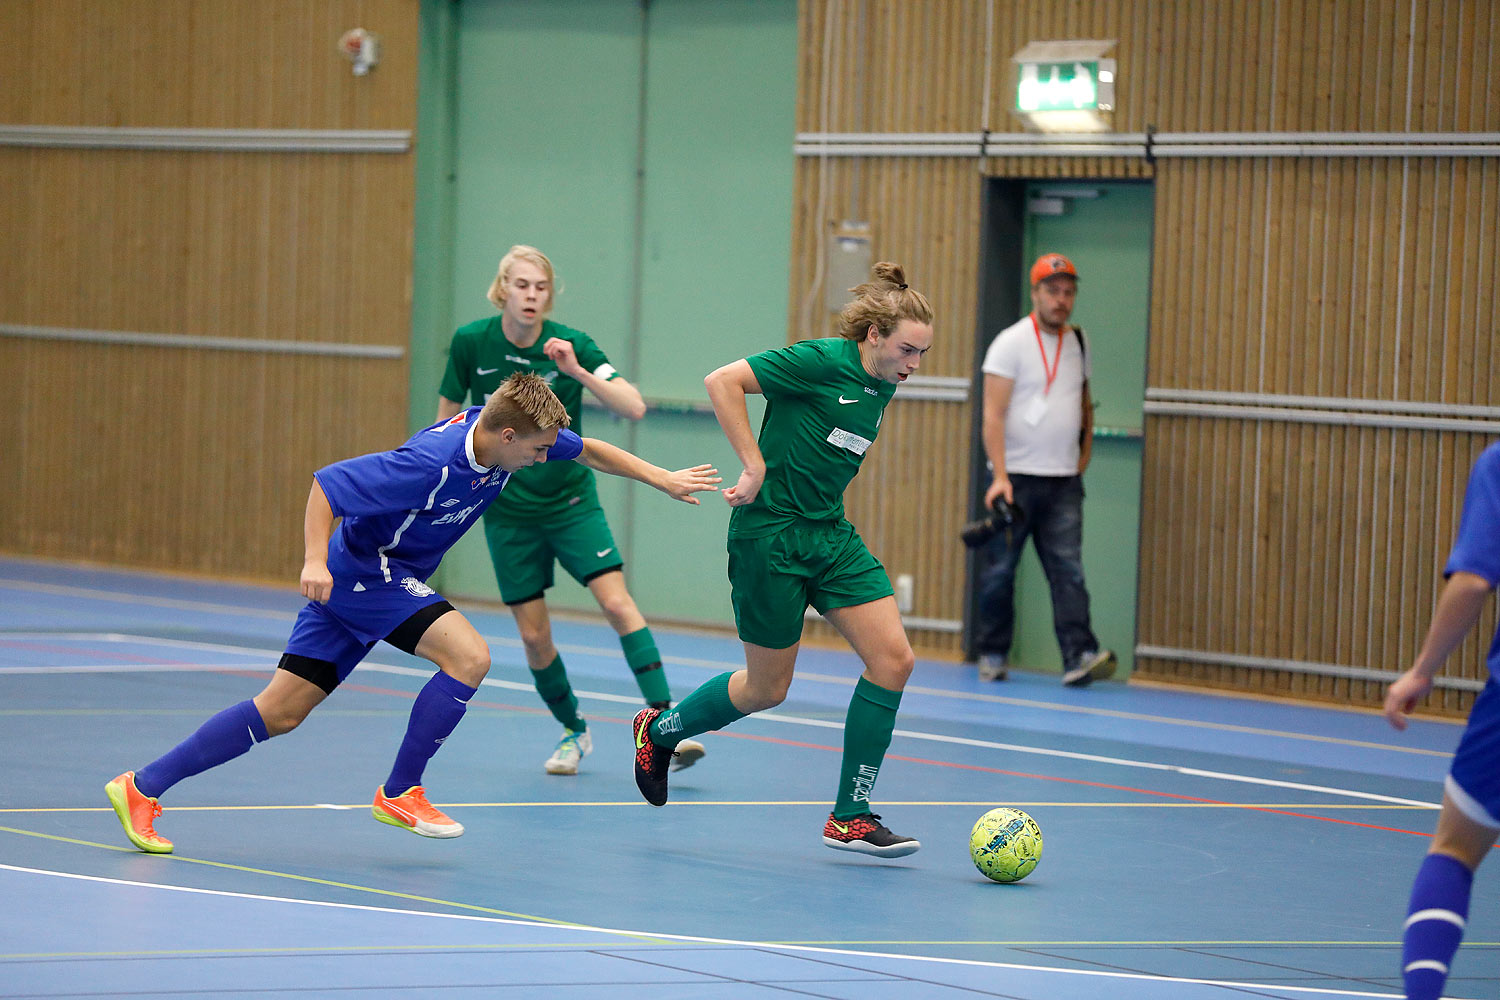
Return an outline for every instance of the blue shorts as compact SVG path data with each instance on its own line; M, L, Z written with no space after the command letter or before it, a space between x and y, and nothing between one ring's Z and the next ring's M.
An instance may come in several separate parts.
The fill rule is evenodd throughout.
M341 683L377 642L387 637L403 623L423 609L446 601L442 596L413 577L390 583L377 581L354 584L336 582L327 605L311 600L300 610L285 648L285 653L328 662L335 666L338 679Z
M1500 831L1500 685L1492 675L1472 707L1468 723L1455 753L1445 788L1449 796L1467 817L1480 825Z

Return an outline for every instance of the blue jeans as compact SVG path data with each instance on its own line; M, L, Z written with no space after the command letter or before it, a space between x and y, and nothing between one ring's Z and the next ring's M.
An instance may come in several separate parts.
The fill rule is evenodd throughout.
M1002 530L987 544L988 565L979 577L977 648L981 654L1008 655L1014 635L1014 582L1016 568L1027 537L1032 538L1050 587L1054 627L1065 670L1099 647L1091 628L1089 602L1081 560L1083 487L1081 476L1056 477L1012 474L1013 498L1024 514L1024 522L1007 533Z

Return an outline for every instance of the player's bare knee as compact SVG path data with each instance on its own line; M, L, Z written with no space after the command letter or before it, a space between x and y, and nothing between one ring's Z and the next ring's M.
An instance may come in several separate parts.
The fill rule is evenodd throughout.
M790 679L785 681L763 682L759 684L748 684L744 693L751 705L745 706L737 705L736 707L749 712L759 712L778 706L786 699L789 690Z
M600 600L600 607L603 614L617 630L621 627L623 623L639 615L638 609L633 600L628 594L624 594Z
M491 665L491 658L487 647L476 651L469 651L457 657L450 663L443 665L444 671L470 687L478 687L486 676Z
M306 718L310 710L305 710L292 706L278 706L274 707L257 707L269 737L279 736L290 732L299 726Z
M873 680L878 684L891 690L903 690L913 671L915 663L914 654L909 647L903 651L884 656L868 664Z
M557 654L551 637L550 628L537 631L522 631L521 638L529 662L548 662Z

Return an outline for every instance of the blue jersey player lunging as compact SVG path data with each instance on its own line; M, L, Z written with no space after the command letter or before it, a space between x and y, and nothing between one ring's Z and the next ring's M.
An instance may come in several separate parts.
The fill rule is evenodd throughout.
M421 780L427 762L457 725L491 664L487 644L463 615L425 584L446 551L473 525L516 470L544 461L575 460L595 470L639 480L683 501L697 505L696 492L716 489L716 471L706 464L670 473L610 444L567 431L567 411L541 378L529 373L512 376L485 403L425 429L397 449L338 462L316 472L305 512L305 558L299 589L310 600L300 612L273 678L257 696L219 712L173 749L138 772L128 771L106 784L107 795L131 843L148 853L171 853L173 844L153 830L160 795L179 781L242 755L256 743L293 730L339 685L380 639L432 661L440 669L418 694L390 775L374 795L374 818L430 838L461 836L463 827L428 802Z
M1411 1000L1435 1000L1440 997L1465 927L1474 873L1500 832L1500 662L1499 629L1487 655L1489 678L1475 702L1446 779L1442 808L1431 846L1414 880L1404 932L1402 967L1407 998ZM1406 729L1406 717L1433 687L1433 678L1478 621L1489 595L1500 582L1500 444L1492 444L1481 454L1470 475L1457 539L1443 572L1447 578L1422 647L1411 667L1390 685L1383 711L1395 729Z

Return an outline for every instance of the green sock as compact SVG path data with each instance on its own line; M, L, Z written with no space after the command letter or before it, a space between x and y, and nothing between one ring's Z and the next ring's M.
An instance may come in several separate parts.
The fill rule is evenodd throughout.
M691 693L674 708L664 712L652 723L649 734L653 743L672 749L682 740L708 731L720 729L746 716L734 706L729 696L728 687L732 672L726 672L706 682Z
M646 702L652 705L671 701L670 691L662 665L660 656L649 628L644 627L636 631L620 637L620 643L628 665L635 676L636 681Z
M541 670L532 671L534 683L538 692L555 718L566 728L578 732L586 731L586 723L578 713L578 701L572 690L560 654Z
M837 798L833 812L834 818L842 820L870 812L869 799L891 739L902 694L879 686L861 677L858 681L847 713L844 735L844 747Z

